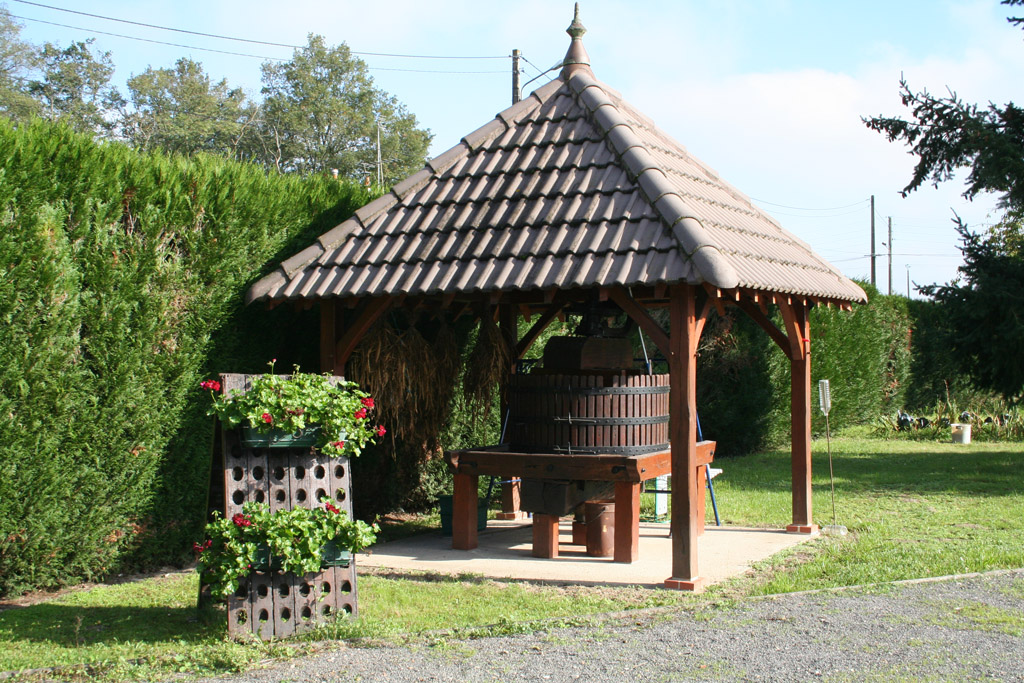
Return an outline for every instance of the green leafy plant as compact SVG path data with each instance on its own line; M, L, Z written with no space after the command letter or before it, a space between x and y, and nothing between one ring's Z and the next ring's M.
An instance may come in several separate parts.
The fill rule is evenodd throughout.
M210 584L214 597L226 598L236 591L240 580L256 570L279 570L300 575L320 570L325 545L332 540L338 547L357 552L375 542L378 527L349 517L332 504L328 498L322 498L323 506L311 509L301 508L271 512L267 504L255 502L244 503L242 511L229 518L218 516L206 526L204 542L193 544L198 556L197 568L203 583Z
M277 430L291 434L304 432L307 428L318 427L318 448L327 455L356 457L375 436L383 436L387 430L381 425L373 426L369 419L369 412L375 408L374 399L352 382L338 382L327 374L300 373L297 365L291 375L279 375L272 373L276 359L270 362L271 372L254 378L248 391L233 390L227 395L220 393L221 385L215 380L205 380L200 385L201 389L209 390L214 401L207 414L216 414L227 428L249 425L262 435Z

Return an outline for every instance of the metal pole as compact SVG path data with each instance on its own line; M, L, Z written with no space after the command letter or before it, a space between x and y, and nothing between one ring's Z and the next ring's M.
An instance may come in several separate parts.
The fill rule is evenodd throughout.
M870 219L870 281L873 287L877 287L876 276L875 225L875 196L871 194L870 203L871 216Z
M892 296L892 253L893 249L892 240L892 220L890 216L888 219L888 244L887 242L888 250L888 294Z
M512 54L512 104L518 103L521 99L520 74L520 58L521 52L517 49L513 49Z

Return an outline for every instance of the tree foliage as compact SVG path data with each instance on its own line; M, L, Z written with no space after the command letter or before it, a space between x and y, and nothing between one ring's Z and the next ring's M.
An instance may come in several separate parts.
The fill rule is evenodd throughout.
M112 128L114 110L121 104L121 95L109 84L114 71L109 51L94 55L90 49L93 39L75 42L64 48L48 43L43 46L38 56L41 75L38 80L31 80L26 91L40 103L42 116L53 120L62 119L81 132L101 133Z
M937 97L925 90L914 92L904 78L900 79L900 94L903 106L911 109L911 119L881 116L865 119L866 125L873 130L884 133L890 141L898 141L908 145L917 162L911 180L903 190L904 196L930 181L936 185L952 178L957 169L970 168L964 197L972 198L980 192L999 192L1004 208L1024 208L1024 110L1011 102L1001 107L991 103L985 107L963 102L952 90L944 97ZM1002 5L1024 5L1024 0L1003 0ZM1024 27L1024 18L1010 17L1009 22Z
M147 151L156 149L188 155L202 151L233 156L248 125L252 108L241 89L230 87L225 78L214 84L200 63L181 57L173 68L149 69L127 80L131 109L120 122L122 136L138 149Z
M959 278L950 284L925 286L920 290L940 304L948 331L945 336L952 354L977 385L997 391L1009 400L1018 399L1024 389L1024 360L1014 349L1024 348L1024 260L1018 250L1020 243L1020 223L986 235L973 233L958 218L956 227L961 239L964 262L959 269Z
M5 7L0 7L0 114L14 121L25 120L39 111L39 104L27 91L28 78L37 64L38 56L34 47L20 38L21 25L14 21Z
M262 66L265 99L261 108L262 133L260 147L253 155L268 167L303 173L327 172L336 168L344 178L376 178L378 123L380 127L382 169L384 183L393 183L422 167L431 136L427 131L418 128L415 116L393 97L375 87L364 62L353 56L345 44L330 48L321 36L310 34L307 46L295 52L291 61L277 64L268 62Z

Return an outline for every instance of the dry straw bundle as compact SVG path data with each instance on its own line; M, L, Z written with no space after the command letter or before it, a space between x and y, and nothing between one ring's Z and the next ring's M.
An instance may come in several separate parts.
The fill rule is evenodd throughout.
M439 432L448 418L455 382L460 370L460 357L456 336L442 319L431 342L425 338L415 321L399 330L391 321L380 321L366 336L353 355L351 371L354 380L376 397L379 419L395 438L410 444L421 444L427 452L439 449Z
M492 312L488 311L482 316L474 347L468 358L463 379L463 394L467 405L471 406L474 416L488 416L492 405L493 391L496 386L503 393L513 359L513 353L511 345L496 323Z

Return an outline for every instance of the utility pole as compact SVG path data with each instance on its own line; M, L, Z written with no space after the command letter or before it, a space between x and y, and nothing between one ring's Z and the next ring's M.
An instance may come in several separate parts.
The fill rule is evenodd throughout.
M377 157L376 163L377 177L377 183L378 187L383 186L383 176L381 152L380 131L380 124L378 119L377 126L377 143L376 147Z
M513 49L512 54L512 104L518 103L521 99L520 76L520 60L521 52L517 49Z
M872 285L877 288L876 275L875 228L875 196L871 194L870 201L870 209L871 213L870 222L871 229L870 234L870 281Z
M892 296L892 253L893 249L892 240L892 218L888 216L888 294Z
M907 273L907 295L908 301L911 297L910 286L910 265L908 264L906 265Z

